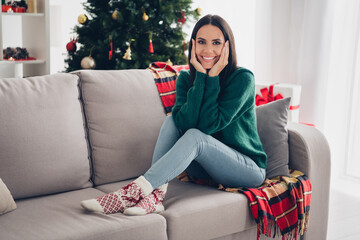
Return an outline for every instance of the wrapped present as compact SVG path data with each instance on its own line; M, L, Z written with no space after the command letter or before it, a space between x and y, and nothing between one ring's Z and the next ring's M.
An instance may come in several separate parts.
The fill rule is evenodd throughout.
M294 122L299 122L300 101L301 93L301 85L292 84L276 83L272 84L260 83L256 83L255 87L256 95L256 106L262 105L276 100L284 98L291 97L290 108L288 120Z

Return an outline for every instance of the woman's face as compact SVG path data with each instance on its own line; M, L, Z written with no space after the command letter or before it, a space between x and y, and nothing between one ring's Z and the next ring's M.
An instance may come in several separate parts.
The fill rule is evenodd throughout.
M209 24L210 25L205 25L201 27L198 31L196 35L196 44L195 53L198 60L205 69L211 69L214 65L219 59L225 42L224 36L221 30L217 27Z

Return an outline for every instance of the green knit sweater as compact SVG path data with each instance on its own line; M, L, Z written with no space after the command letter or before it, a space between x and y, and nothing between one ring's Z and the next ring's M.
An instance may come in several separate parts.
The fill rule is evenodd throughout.
M257 130L257 126L254 97L255 93L255 84L252 72L244 68L239 68L220 86L219 76L211 77L203 73L196 72L195 80L193 84L190 81L190 75L189 71L181 71L176 84L176 101L172 113L176 126L184 132L191 128L196 128L206 134L211 135L223 143L254 160L259 167L266 168L267 157L263 149Z

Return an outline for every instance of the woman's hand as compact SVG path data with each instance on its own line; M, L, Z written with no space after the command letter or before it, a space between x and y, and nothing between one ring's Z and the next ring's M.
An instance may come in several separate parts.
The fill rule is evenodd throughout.
M190 62L196 70L196 71L201 72L206 74L206 71L198 60L197 60L195 52L195 41L196 40L192 39L192 46L191 57Z
M229 41L226 41L223 48L219 59L215 65L211 68L208 75L211 77L218 76L221 72L227 65L228 64L229 52Z

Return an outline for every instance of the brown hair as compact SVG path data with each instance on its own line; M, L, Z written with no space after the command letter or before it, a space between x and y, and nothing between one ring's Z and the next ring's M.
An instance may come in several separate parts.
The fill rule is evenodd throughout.
M190 63L192 47L192 39L196 40L196 36L198 31L202 26L207 25L212 25L218 27L222 32L226 41L229 41L229 55L228 64L222 71L219 76L221 84L225 78L226 79L236 70L237 66L237 61L234 36L230 27L228 23L224 19L217 15L210 15L210 14L201 18L195 25L191 35L191 39L189 45L188 61L190 69L190 79L192 83L195 79L195 75L196 71L192 64Z

